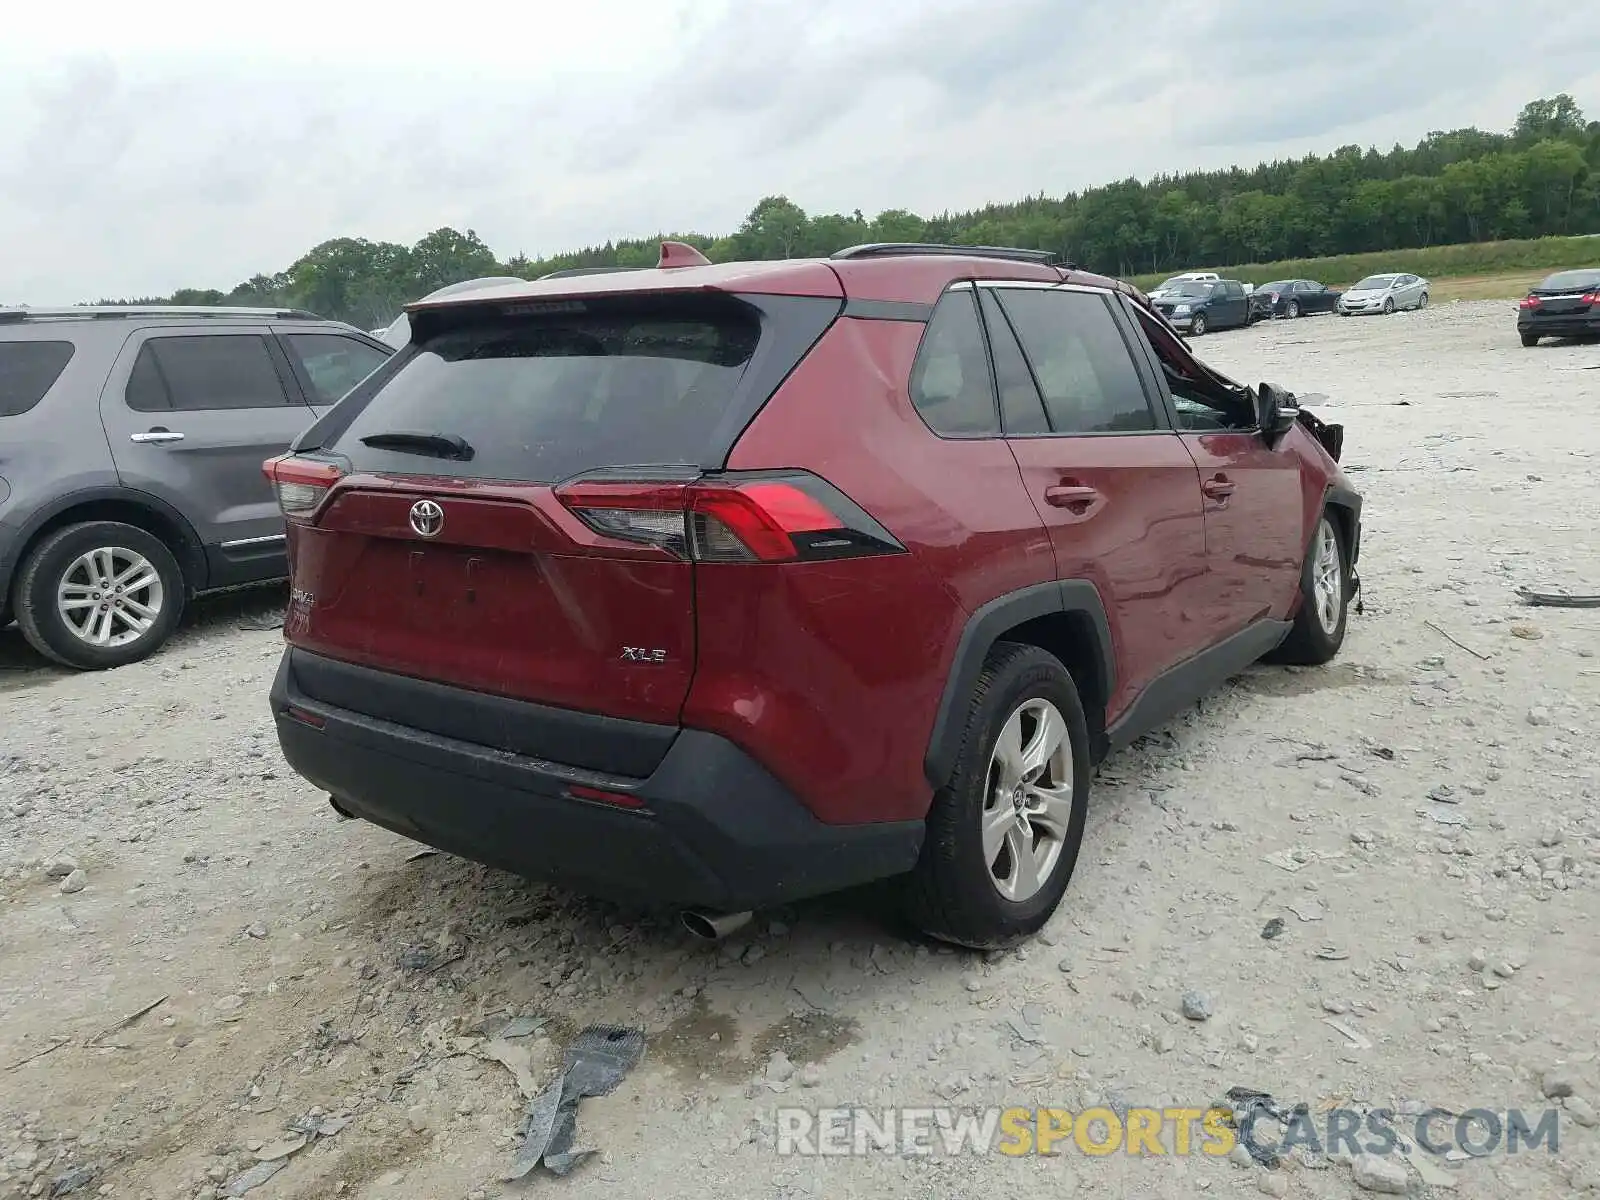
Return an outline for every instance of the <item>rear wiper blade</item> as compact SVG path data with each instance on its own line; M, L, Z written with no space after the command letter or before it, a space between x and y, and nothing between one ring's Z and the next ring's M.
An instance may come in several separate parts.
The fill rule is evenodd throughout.
M472 460L475 453L474 448L461 437L454 435L408 431L393 431L369 435L359 439L364 445L376 449L385 449L462 461Z

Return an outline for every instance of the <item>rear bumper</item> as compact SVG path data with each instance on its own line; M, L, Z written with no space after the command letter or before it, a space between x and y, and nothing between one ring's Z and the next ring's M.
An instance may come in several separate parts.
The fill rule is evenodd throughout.
M284 757L299 774L334 797L343 810L413 839L491 866L589 894L649 904L737 911L824 893L907 872L918 858L924 830L922 821L841 825L822 824L755 760L723 737L695 730L678 731L657 766L643 779L582 769L421 730L314 699L303 692L297 667L341 674L381 693L386 673L349 666L289 648L272 687L271 704ZM636 797L643 807L629 808L572 795L573 787Z
M1535 319L1519 319L1517 324L1518 332L1554 337L1591 337L1600 336L1600 314L1575 314L1571 316L1547 316Z

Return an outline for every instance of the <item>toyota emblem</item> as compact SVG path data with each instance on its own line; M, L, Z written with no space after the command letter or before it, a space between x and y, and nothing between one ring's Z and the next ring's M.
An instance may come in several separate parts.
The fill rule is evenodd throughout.
M444 514L440 504L430 499L423 499L414 503L409 512L409 522L413 530L422 537L434 537L441 531L444 520Z

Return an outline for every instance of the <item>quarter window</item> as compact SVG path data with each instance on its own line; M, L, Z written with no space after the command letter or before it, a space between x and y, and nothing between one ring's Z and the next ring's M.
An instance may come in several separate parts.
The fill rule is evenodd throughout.
M38 404L60 376L75 352L73 343L65 341L30 341L0 342L0 417L17 416L30 410Z
M996 400L984 339L971 289L947 292L938 302L930 319L911 374L910 392L913 403L931 429L942 435L956 437L999 436Z

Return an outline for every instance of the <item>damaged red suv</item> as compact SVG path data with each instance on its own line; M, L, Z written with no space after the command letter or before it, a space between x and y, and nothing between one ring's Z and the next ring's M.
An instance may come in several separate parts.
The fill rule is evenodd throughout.
M1137 290L1015 249L865 245L819 260L714 265L670 242L659 267L506 285L411 306L411 342L267 466L288 523L293 580L285 654L270 696L284 756L341 811L469 858L596 895L682 908L691 927L716 931L757 907L893 877L911 918L933 935L969 946L1001 946L1039 929L1059 903L1075 868L1094 765L1259 658L1318 664L1338 653L1355 590L1362 502L1337 467L1341 436L1273 386L1245 388L1201 364Z

